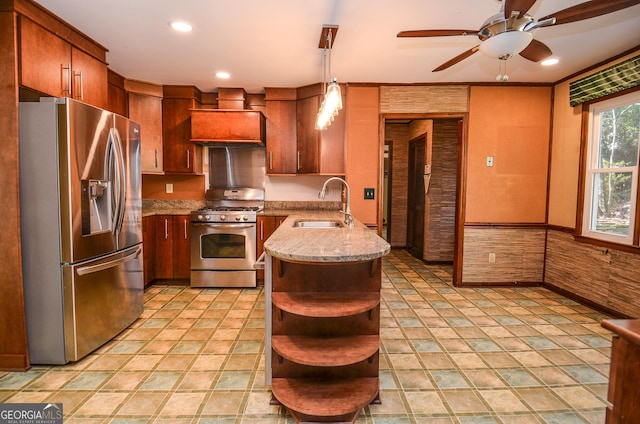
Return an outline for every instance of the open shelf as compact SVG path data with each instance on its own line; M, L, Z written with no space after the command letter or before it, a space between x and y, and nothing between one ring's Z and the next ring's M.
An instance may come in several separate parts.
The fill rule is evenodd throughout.
M295 412L309 416L323 418L335 417L353 414L357 415L360 410L377 398L379 391L379 378L362 378L331 380L309 379L272 378L272 390L275 397L280 403Z
M379 350L379 337L375 335L363 335L340 337L323 338L299 336L281 336L273 335L272 340L272 346L276 353L288 360L303 365L325 367L350 365L368 359Z
M275 306L283 311L302 316L322 318L341 317L351 316L372 310L380 303L380 294L376 292L344 293L336 292L332 293L316 292L272 292L272 301Z

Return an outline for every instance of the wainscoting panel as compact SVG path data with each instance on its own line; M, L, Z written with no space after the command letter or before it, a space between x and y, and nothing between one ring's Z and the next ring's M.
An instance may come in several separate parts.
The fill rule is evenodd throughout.
M547 252L545 276L545 283L576 295L604 308L631 317L640 317L640 255L618 251L575 241L573 235L549 229L547 239Z
M512 227L504 228L494 228L466 227L464 233L462 283L475 285L484 284L490 285L494 284L543 283L545 232L545 228L516 228ZM490 253L495 253L495 263L490 263Z

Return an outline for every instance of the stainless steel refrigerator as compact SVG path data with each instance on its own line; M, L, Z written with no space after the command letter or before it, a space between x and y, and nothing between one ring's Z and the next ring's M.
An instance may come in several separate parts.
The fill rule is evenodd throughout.
M143 287L142 222L140 155L140 126L119 115L67 98L42 98L40 102L25 102L19 104L20 138L20 189L22 254L27 332L30 362L34 364L62 364L80 359L101 346L125 329L139 317L143 309Z

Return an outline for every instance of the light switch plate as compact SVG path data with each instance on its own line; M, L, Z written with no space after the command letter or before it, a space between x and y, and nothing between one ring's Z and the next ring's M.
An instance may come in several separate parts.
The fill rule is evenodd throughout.
M487 156L486 161L486 166L489 167L493 167L494 163L494 157L492 156Z
M375 199L375 189L373 188L364 188L364 199L368 200Z

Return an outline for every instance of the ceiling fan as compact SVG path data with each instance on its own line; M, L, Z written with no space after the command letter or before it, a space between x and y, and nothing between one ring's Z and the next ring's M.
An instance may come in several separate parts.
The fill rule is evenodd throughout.
M542 27L570 23L603 15L614 12L639 4L640 0L592 0L581 3L536 20L527 13L537 0L502 0L502 5L499 13L487 19L478 30L444 29L400 31L396 37L426 37L461 36L475 35L480 39L481 43L453 58L434 69L433 72L441 71L458 63L479 51L490 57L506 60L516 54L534 62L539 62L552 55L551 49L543 43L533 38L532 30Z

